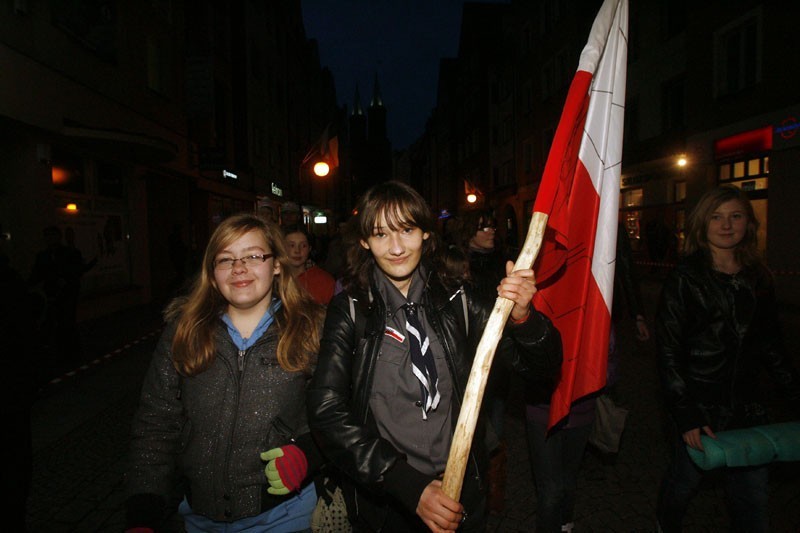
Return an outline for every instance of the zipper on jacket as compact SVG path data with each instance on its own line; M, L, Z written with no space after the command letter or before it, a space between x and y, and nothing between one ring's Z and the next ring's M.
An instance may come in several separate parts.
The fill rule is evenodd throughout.
M244 362L245 356L247 352L246 350L238 350L237 363L238 368L240 376L242 374L244 367Z

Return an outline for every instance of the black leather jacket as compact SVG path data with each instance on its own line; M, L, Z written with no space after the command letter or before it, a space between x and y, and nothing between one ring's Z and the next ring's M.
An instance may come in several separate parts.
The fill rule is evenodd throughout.
M695 254L682 261L666 280L657 313L655 330L659 352L659 373L666 395L667 406L674 418L680 433L707 425L716 431L766 423L765 410L759 402L758 386L758 372L763 365L784 395L797 402L800 398L800 382L783 349L775 308L774 289L770 273L762 266L746 269L733 277L712 271L701 254Z
M309 427L328 459L357 483L379 493L384 491L397 498L413 513L422 491L432 479L416 471L405 462L403 454L379 435L369 408L369 399L376 361L384 336L386 310L377 288L373 287L374 300L368 306L369 296L355 295L356 321L351 318L350 299L346 293L338 294L329 304L318 362L308 393ZM424 290L423 303L427 309L436 309L427 316L444 350L454 389L454 396L460 403L469 374L474 353L494 303L472 300L468 291L469 338L466 333L463 306L459 297L452 297L433 276ZM550 393L559 373L561 361L561 337L547 318L532 309L530 318L524 324L507 326L496 355L504 359L534 387L540 387L545 395ZM486 454L482 444L482 437L477 431L473 442L472 465L482 472ZM503 347L507 343L513 344L516 349ZM357 330L362 328L364 333L357 338ZM453 412L458 416L458 406Z

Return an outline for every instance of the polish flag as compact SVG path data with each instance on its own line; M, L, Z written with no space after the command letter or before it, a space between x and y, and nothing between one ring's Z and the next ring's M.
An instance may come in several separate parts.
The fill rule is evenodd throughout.
M627 52L628 0L605 0L593 24L588 42L581 54L578 70L572 82L548 157L533 210L549 215L540 254L535 266L538 291L533 300L534 306L551 319L561 334L564 356L559 384L552 396L548 427L551 428L568 415L574 401L605 387L613 290L622 151Z

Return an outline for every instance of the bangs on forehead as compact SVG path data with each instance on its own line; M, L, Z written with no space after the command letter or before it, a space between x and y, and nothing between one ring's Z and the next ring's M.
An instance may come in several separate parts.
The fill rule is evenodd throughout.
M381 217L383 218L388 228L394 231L405 228L418 226L413 218L408 212L404 212L399 204L395 204L393 205L389 205L377 214L376 218L373 224L373 229L379 225Z
M249 224L231 229L230 233L221 239L219 248L216 253L219 254L240 238L252 231L256 231L259 236L265 239L265 243L269 248L269 241L261 228L253 224Z

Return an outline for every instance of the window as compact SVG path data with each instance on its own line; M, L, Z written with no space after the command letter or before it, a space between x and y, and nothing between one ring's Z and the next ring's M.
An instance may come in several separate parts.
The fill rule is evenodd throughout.
M769 167L769 155L751 155L741 159L728 160L719 162L717 175L718 179L721 184L731 184L749 191L764 190L768 189Z
M685 201L686 195L686 182L680 182L674 183L674 202L681 202Z
M762 33L761 10L757 8L741 18L715 32L714 41L715 96L720 97L735 94L758 83L761 78L761 49Z
M630 207L639 206L643 205L643 191L640 187L635 189L630 189L622 191L622 196L621 203L622 207Z

